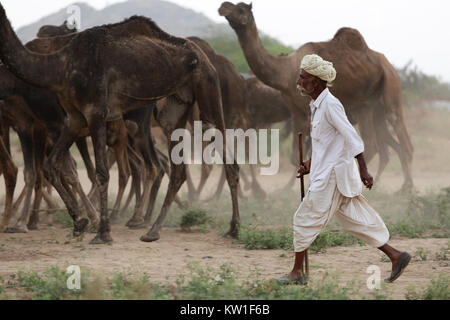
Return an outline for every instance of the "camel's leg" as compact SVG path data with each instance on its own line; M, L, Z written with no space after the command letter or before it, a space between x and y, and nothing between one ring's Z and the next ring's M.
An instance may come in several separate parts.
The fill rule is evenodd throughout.
M130 164L129 164L127 148L128 142L128 136L126 127L123 119L122 118L108 123L108 130L114 131L116 138L114 144L110 147L114 150L115 158L117 163L118 169L119 182L118 191L111 215L114 217L118 215L120 207L124 192L130 176Z
M129 147L129 153L128 151L130 166L132 180L131 178L131 184L130 193L126 202L124 206L121 210L120 215L121 217L125 216L128 206L131 201L133 196L135 196L135 208L140 204L142 200L141 187L141 173L143 169L143 160L134 150ZM116 217L111 216L111 219L116 218Z
M77 236L84 232L89 222L88 219L81 218L79 212L80 212L77 201L75 197L63 179L61 172L62 172L62 168L70 147L73 143L81 128L70 123L64 127L45 164L44 165L44 174L47 180L51 183L58 193L65 204L69 214L72 218L74 222L73 236Z
M25 196L24 203L21 214L14 227L8 228L4 232L11 233L24 233L28 232L27 225L29 218L30 214L30 210L31 198L36 181L36 175L34 163L34 147L32 135L26 135L28 134L18 133L21 144L23 153L24 163Z
M155 148L160 164L160 168L154 181L152 187L145 217L144 216L145 223L149 223L151 220L153 214L157 196L164 174L166 174L170 177L170 171L167 157L161 152L156 148ZM178 206L179 208L184 210L188 208L188 203L180 200L180 199L176 194L174 201Z
M90 228L92 232L97 232L99 225L99 215L97 211L83 190L78 178L78 174L75 166L73 165L75 162L69 153L67 156L71 158L64 163L66 163L63 174L66 181L68 181L71 186L72 190L79 196L91 224Z
M4 212L3 217L0 223L0 232L3 232L8 225L13 211L12 210L13 197L17 179L18 170L12 161L9 153L2 139L0 139L0 171L4 174L6 194L5 199L5 208Z
M136 199L136 203L140 201L141 195L141 170L143 166L143 161L133 150L129 144L128 147L129 148L128 153L130 166L131 178L131 185L129 193L124 205L120 210L119 216L124 217L126 214L126 212L134 196ZM118 217L111 215L111 219L114 220Z
M186 168L184 164L175 165L170 158L170 176L168 189L160 214L151 228L145 235L141 236L140 240L146 242L157 241L160 237L159 232L164 222L171 205L174 200L176 194L186 179ZM177 128L185 128L188 114L187 106L177 104L177 102L165 107L166 111L168 111L170 107L178 111L179 116L171 121L176 121L176 125L170 125L170 128L162 128L166 131L166 136L170 137L173 130ZM171 155L173 147L179 142L169 141L169 155ZM146 218L151 219L151 214ZM183 114L182 111L183 107L185 108Z
M91 195L95 193L95 168L91 159L88 148L87 143L87 137L77 138L76 143L77 147L79 151L85 165L89 180L91 181L92 185L91 184L91 189L89 193L89 195Z
M141 241L148 242L155 241L160 238L159 232L164 222L171 204L174 199L176 194L185 180L186 179L185 164L175 165L171 162L171 170L168 191L165 198L160 214L150 230L144 235L140 239ZM171 151L174 145L171 141L171 147L168 149ZM151 214L147 216L148 222L151 218Z
M89 123L89 127L94 147L96 170L96 180L100 197L100 223L98 232L96 236L90 243L93 244L100 244L111 243L113 240L110 235L110 224L108 212L108 193L109 173L107 168L106 145L107 138L106 121L103 115L99 112L92 115Z
M14 203L12 207L12 212L17 212L20 207L22 204L26 194L26 187L24 186L21 191L19 195Z
M193 180L191 174L191 170L189 166L187 164L186 166L186 180L188 191L188 197L189 201L194 201L196 196L196 189L193 183Z
M41 201L43 196L42 193L44 179L43 176L43 165L45 157L45 142L47 138L47 132L46 128L37 128L33 131L34 151L34 168L36 177L35 178L35 196L33 204L33 208L27 225L28 230L36 230L39 220L39 210Z
M154 175L152 171L153 169L151 163L148 163L148 155L143 154L144 158L144 163L141 167L141 171L145 172L143 179L144 183L144 187L143 189L142 196L136 196L136 204L133 215L130 220L125 225L132 228L139 228L144 227L144 208L147 203L150 196L151 188L152 183ZM135 156L138 157L137 153Z
M379 150L379 146L376 131L374 124L374 104L361 104L360 108L365 111L357 115L357 121L359 125L359 130L361 137L364 142L364 156L367 163L371 161Z
M123 206L120 210L120 216L123 216L128 209L132 201L136 194L136 192L132 182L131 188L124 205ZM132 180L133 178L133 170L131 169L131 170ZM114 218L113 216L112 216L111 217L112 222ZM132 168L131 161L130 162L130 169L131 167Z
M5 121L3 117L0 117L0 133L2 141L4 145L4 147L9 155L11 155L10 136L10 127Z
M154 182L153 182L149 199L146 213L144 219L145 223L150 223L154 211L154 207L156 202L157 194L159 190L162 180L165 174L163 170L159 170Z
M411 166L414 149L407 131L403 115L401 91L401 82L397 80L396 84L385 81L383 89L383 101L388 119L392 126L397 136L401 149L399 156L404 176L404 182L400 192L408 192L414 187L411 170Z
M47 205L47 208L50 210L54 210L58 208L57 203L56 205L55 201L48 191L47 191L45 187L48 182L47 181L44 177L41 177L45 180L43 183L42 189L42 194L43 198Z
M204 74L195 74L194 76L195 96L200 110L202 121L206 120L215 125L215 126L221 133L223 137L223 162L226 163L226 155L228 152L226 145L225 125L222 106L222 101L219 81L216 72L210 69L208 65L205 65L203 70ZM226 177L230 190L231 195L233 212L229 230L225 236L237 237L240 220L238 204L239 174L239 167L234 158L233 160L233 164L224 164L226 173Z
M93 204L98 207L99 207L99 193L97 187L98 186L94 183L91 188L91 189L88 194L88 197ZM108 166L107 164L108 172L115 163L116 162L115 153L112 148L108 148L107 151L107 160Z

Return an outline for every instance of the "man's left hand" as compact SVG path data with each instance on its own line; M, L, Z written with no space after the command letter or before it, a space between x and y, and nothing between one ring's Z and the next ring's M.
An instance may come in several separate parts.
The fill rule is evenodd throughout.
M367 169L362 169L364 170L360 170L360 173L361 179L363 183L369 190L372 188L373 184L373 178L369 173Z

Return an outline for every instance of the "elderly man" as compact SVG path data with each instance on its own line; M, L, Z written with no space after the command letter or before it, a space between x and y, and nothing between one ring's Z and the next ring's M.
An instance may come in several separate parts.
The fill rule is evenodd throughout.
M345 231L355 236L367 244L383 251L390 259L392 263L392 271L390 277L384 280L391 283L398 278L410 261L411 257L408 253L399 251L387 244L389 237L389 233L383 221L376 211L370 206L362 194L362 182L370 190L373 184L373 179L367 169L363 154L364 148L362 140L348 120L343 106L337 98L332 95L328 88L337 76L332 63L324 60L315 54L305 56L302 60L300 68L301 73L297 82L298 88L303 96L310 96L312 154L311 159L305 162L298 171L299 177L310 173L310 184L308 192L294 215L294 239L295 261L293 269L289 274L277 279L281 284L298 283L303 284L307 282L306 276L302 272L302 268L305 251L325 227L334 215ZM359 171L356 164L355 157L359 166Z

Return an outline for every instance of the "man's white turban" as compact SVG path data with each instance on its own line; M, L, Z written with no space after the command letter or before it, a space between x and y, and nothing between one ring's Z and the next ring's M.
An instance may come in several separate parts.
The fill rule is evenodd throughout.
M332 63L323 59L319 56L315 54L311 54L303 57L300 68L304 70L308 73L317 77L325 81L329 84L336 79L336 71Z

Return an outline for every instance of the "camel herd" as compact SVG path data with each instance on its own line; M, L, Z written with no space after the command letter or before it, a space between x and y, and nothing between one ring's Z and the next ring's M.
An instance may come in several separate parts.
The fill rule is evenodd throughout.
M205 126L212 126L224 133L226 128L264 128L274 123L291 119L293 131L309 132L309 102L296 91L299 63L305 54L316 53L333 62L338 74L335 86L331 90L344 104L350 120L358 126L366 147L365 156L370 161L378 152L380 160L378 178L388 162L388 147L394 148L401 161L405 179L403 190L413 187L410 169L413 150L403 119L400 80L394 68L383 55L368 48L361 34L355 29L341 28L330 41L305 44L289 55L272 56L262 46L250 5L224 2L218 11L235 31L250 67L257 78L244 79L229 60L215 52L206 41L196 37L180 38L166 33L147 17L134 16L119 23L99 26L78 33L64 25L42 27L33 41L23 45L14 32L0 3L0 171L4 176L6 189L4 214L0 221L0 232L27 232L38 227L40 202L45 201L49 207L55 207L48 190L53 187L62 199L74 224L73 234L77 236L90 229L97 233L90 243L103 244L112 242L110 223L124 212L134 197L135 205L132 218L125 224L131 229L149 226L154 210L155 200L165 173L170 179L160 213L151 227L140 239L147 242L158 240L160 230L173 202L186 206L176 195L183 183L187 180L189 201L198 199L211 171L211 166L203 164L200 182L196 189L185 164L176 164L155 146L152 130L159 126L166 138L169 156L176 143L169 138L174 130L192 126L193 120L201 120ZM214 198L219 198L226 180L231 193L232 215L228 236L237 237L239 221L238 197L242 194L239 182L240 172L236 162L225 165ZM23 152L25 186L14 203L14 194L18 170L10 155L9 128L17 132ZM69 150L74 142L79 150L92 184L90 192L85 194L78 178L75 162ZM109 169L117 161L119 181L114 207L108 209ZM241 172L246 188L251 188L256 196L265 197L265 192L257 182L255 168L251 165L251 179ZM90 135L96 161L92 162L86 139ZM131 188L127 200L122 204L126 186L131 176ZM22 209L14 226L8 225L20 205ZM298 162L293 151L292 163Z

